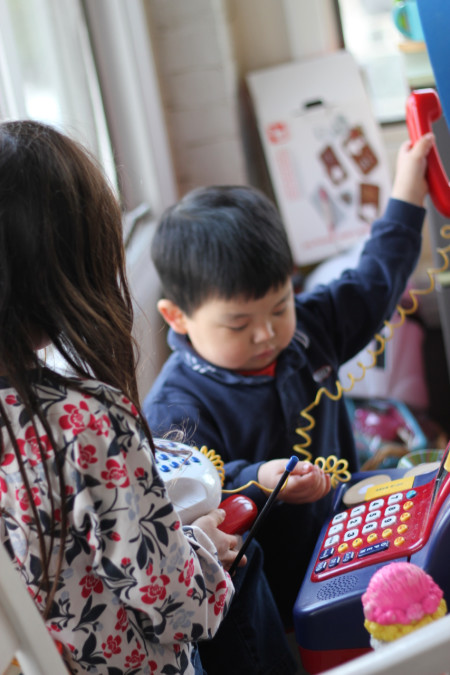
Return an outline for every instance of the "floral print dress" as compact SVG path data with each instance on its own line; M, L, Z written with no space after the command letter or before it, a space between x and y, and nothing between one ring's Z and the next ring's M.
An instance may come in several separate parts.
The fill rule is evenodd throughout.
M197 527L182 527L156 469L148 442L140 431L136 412L128 400L117 390L95 381L79 381L75 387L55 382L49 371L44 370L35 388L63 459L69 524L60 579L47 625L53 636L67 648L71 672L115 675L192 673L191 654L193 642L211 637L217 630L233 594L232 581L217 560L215 547L207 536ZM0 464L0 531L30 592L41 609L45 606L45 593L38 591L41 568L38 541L27 495L10 441L0 415L0 429L5 447ZM0 378L0 398L12 423L44 534L49 539L51 513L44 467L40 458L34 429L20 400L4 378ZM55 453L44 430L37 427L46 454L45 461L57 501L57 519L59 502ZM57 549L55 545L53 557L56 566Z

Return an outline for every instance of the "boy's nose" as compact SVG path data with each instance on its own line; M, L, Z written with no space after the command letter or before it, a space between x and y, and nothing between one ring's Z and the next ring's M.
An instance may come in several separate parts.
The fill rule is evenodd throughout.
M267 322L260 324L255 330L253 339L255 343L258 343L266 341L272 338L275 334L271 322L267 320Z

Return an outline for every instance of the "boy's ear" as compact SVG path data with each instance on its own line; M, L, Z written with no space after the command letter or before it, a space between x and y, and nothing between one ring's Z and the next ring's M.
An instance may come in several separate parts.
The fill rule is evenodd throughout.
M157 308L160 313L168 325L176 332L180 334L187 334L186 319L185 313L174 303L168 299L160 299L157 304Z

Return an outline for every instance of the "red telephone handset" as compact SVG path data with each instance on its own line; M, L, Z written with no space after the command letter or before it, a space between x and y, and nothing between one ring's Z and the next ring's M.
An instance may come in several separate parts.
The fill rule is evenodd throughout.
M442 110L438 95L434 89L414 90L408 98L406 106L406 122L410 138L413 144L422 136L432 130L432 122L436 121L442 116ZM445 217L450 217L450 183L440 159L436 146L433 146L428 155L428 162L427 177L430 195L436 209Z
M229 534L238 534L242 535L249 530L258 513L256 504L249 498L240 494L236 494L229 497L219 504L219 508L223 509L226 513L225 520L217 528Z

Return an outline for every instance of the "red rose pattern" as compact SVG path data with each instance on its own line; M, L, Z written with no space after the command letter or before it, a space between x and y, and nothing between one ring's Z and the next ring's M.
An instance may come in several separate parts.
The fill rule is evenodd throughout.
M92 427L95 423L95 418L89 411L89 407L85 401L81 401L78 406L71 404L64 405L63 407L67 414L62 416L59 421L62 429L73 431L74 434L79 434L89 427Z
M216 587L215 594L209 598L209 603L214 605L214 611L217 616L222 613L224 609L227 593L226 589L227 585L226 581L221 581Z
M106 487L110 489L118 487L124 488L130 485L126 466L115 459L109 459L106 463L107 471L101 471L101 477L106 481Z
M98 462L96 455L96 450L95 446L91 445L81 446L80 444L79 451L79 455L77 460L79 465L81 469L86 470L89 466L91 464Z
M98 593L102 593L103 589L103 584L101 580L95 574L90 574L92 568L88 567L85 569L88 573L83 577L79 583L82 588L81 594L83 598L88 598L92 592Z
M41 461L41 452L39 446L39 444L34 427L31 425L25 430L25 438L23 439L18 438L17 441L22 457L27 458L31 465L34 466ZM48 436L40 436L39 438L43 452L43 458L48 459L52 450Z
M194 562L192 558L185 562L183 571L179 574L179 582L184 583L187 587L190 585L191 579L195 571L194 566Z

